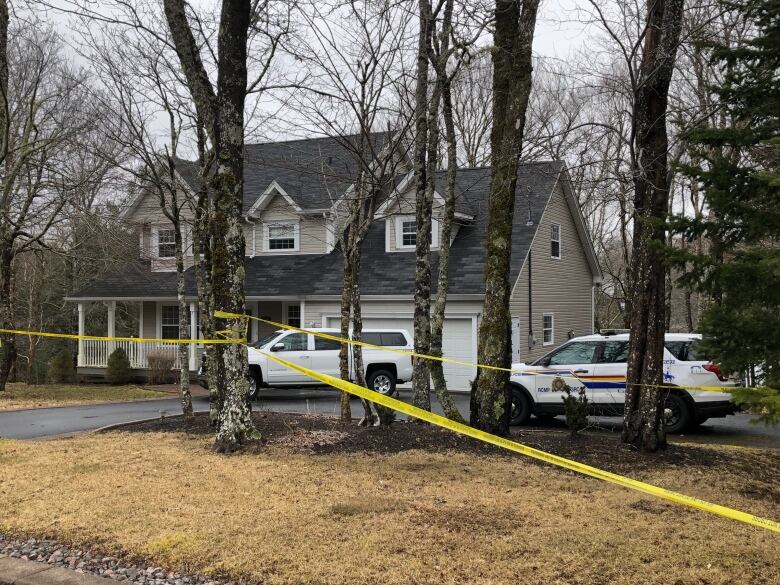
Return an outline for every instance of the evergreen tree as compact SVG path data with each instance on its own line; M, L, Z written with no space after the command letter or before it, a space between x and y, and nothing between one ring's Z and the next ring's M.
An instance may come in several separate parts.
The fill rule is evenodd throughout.
M709 89L720 110L714 115L720 122L717 126L704 124L686 135L689 162L681 169L703 188L707 198L708 212L699 220L677 217L673 228L688 238L703 237L710 243L705 255L681 254L676 258L688 267L684 283L709 295L711 302L702 315L700 326L709 355L728 372L755 372L757 382L780 389L780 49L780 0L722 0L723 7L741 18L749 34L732 44L704 43L711 55L713 66L720 68L722 82ZM738 401L752 402L744 391Z

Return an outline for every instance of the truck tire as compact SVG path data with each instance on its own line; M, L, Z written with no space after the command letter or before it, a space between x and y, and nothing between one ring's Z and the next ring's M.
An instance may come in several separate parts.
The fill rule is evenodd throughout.
M664 408L664 415L665 429L667 433L674 434L682 432L687 429L691 423L693 416L692 409L688 402L683 396L678 393L671 392L665 397Z
M249 371L248 382L249 380L249 390L247 396L250 401L256 400L259 394L259 390L262 382L262 376L260 372L255 368L251 368Z
M532 404L525 391L519 387L513 386L512 390L510 420L510 425L521 425L527 423L531 416L532 412Z
M396 378L391 371L379 369L371 372L366 381L368 388L384 395L393 396L396 391Z

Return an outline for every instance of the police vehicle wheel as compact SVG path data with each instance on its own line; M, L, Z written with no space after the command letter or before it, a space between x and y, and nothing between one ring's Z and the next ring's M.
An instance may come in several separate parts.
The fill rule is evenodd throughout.
M511 425L521 425L527 423L530 418L532 410L531 402L525 393L521 389L513 387L512 392L511 406L510 421Z
M674 393L669 393L666 397L664 404L664 413L665 429L667 433L675 434L684 431L690 424L692 417L691 409L688 403L681 395Z

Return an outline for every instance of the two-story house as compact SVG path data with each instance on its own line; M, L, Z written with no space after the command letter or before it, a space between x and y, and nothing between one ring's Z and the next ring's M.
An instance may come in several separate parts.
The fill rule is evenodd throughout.
M349 188L350 155L330 138L247 145L245 162L246 310L250 314L295 326L338 327L343 261L337 245L338 211ZM521 164L518 173L511 267L513 360L526 361L539 357L572 336L593 332L593 289L602 277L563 161ZM126 269L86 287L69 299L79 304L79 333L84 333L86 303L105 303L108 308L108 335L113 335L116 305L123 302L138 315L138 337L176 339L180 335L173 255L173 234L153 195L141 193L128 207L123 216L138 227L142 258L129 263ZM414 186L411 174L398 176L393 191L383 195L363 248L360 283L365 328L402 327L412 333L416 227ZM450 286L444 331L444 355L469 362L477 360L477 334L484 301L485 234L490 176L490 168L471 168L458 170L456 227L453 234L449 272ZM82 341L79 346L78 371L83 374L101 374L110 349L120 342ZM444 369L451 389L467 390L476 368L446 364ZM191 268L186 275L191 329L182 336L197 336L197 297ZM126 344L133 367L143 374L146 354L160 344ZM440 240L440 224L435 218L431 235L434 281ZM195 185L193 164L179 165L183 190ZM439 174L434 217L441 217L444 173ZM251 340L262 338L271 328L252 321ZM192 346L189 367L196 370L200 348Z

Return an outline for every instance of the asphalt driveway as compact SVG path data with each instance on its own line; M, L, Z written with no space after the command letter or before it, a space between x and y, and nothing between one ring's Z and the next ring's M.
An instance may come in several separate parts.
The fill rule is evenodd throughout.
M0 411L0 437L20 439L43 439L97 429L105 426L166 415L173 415L182 413L177 398L168 399L9 411ZM780 448L780 427L768 427L751 423L748 415L738 414L720 419L711 419L693 432L671 437L671 441L773 448ZM317 414L335 416L338 412L338 394L329 390L264 390L261 399L253 405L255 410L262 410ZM591 417L591 424L605 432L619 432L622 420L618 417ZM561 417L548 421L531 420L531 424L521 428L544 430L565 429L565 424ZM460 394L453 397L462 414L468 413L469 403L468 395ZM208 411L208 398L196 396L193 400L195 411ZM353 399L353 414L360 415L359 401ZM411 394L407 391L402 391L401 398L410 402ZM440 412L438 404L434 404L434 410Z

